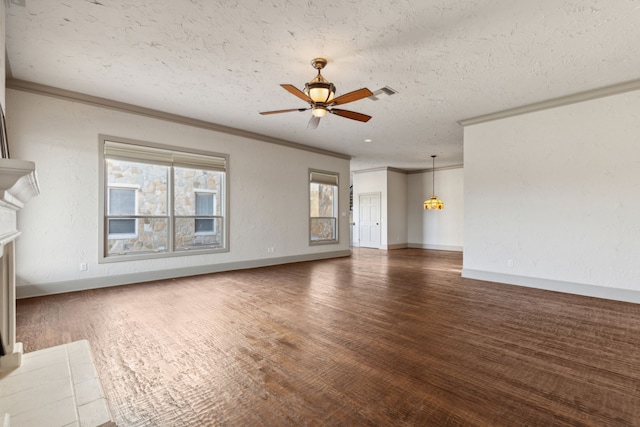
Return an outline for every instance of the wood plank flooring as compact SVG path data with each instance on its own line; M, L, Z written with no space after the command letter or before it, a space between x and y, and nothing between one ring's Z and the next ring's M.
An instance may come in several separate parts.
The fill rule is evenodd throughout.
M28 352L85 338L91 343L96 366L119 426L640 426L640 305L570 295L460 278L461 253L412 249L387 251L354 248L353 257L199 276L22 300L18 302L17 336Z

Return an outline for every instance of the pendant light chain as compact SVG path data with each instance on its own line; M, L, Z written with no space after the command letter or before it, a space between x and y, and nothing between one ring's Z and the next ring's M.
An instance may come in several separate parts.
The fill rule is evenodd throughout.
M432 195L435 195L435 155L432 155Z
M432 155L432 195L430 199L424 202L424 210L442 210L444 207L444 202L438 199L435 195L435 159L436 155Z

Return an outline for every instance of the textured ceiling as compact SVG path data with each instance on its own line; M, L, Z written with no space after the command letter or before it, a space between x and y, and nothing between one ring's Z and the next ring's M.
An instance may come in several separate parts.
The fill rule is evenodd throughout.
M640 0L519 1L509 0L262 0L152 0L137 2L122 0L26 0L26 6L8 4L6 48L11 77L199 119L354 156L352 170L383 166L420 170L431 166L430 154L438 154L436 166L463 164L462 128L459 120L640 78ZM372 91L388 86L398 92L394 96L379 95L377 101L365 99L340 107L374 116L367 124L332 115L322 119L317 130L307 130L310 111L264 116L259 111L306 107L305 103L278 86L288 82L300 88L316 74L309 61L316 56L330 60L322 75L337 86L337 95L367 86Z

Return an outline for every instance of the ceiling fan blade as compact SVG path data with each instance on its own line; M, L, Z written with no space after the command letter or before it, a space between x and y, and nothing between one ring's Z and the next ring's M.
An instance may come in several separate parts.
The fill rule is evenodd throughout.
M265 115L274 114L290 112L296 111L300 111L300 112L309 110L309 108L293 108L295 109L277 110L271 111L261 112L258 114Z
M360 113L347 110L337 109L333 108L335 109L327 110L329 111L333 114L339 115L339 116L359 121L364 122L366 122L372 118L371 116Z
M307 127L307 129L316 129L318 126L320 119L320 117L312 116L309 121Z
M368 88L362 88L339 96L332 101L329 105L339 105L348 103L356 101L374 95Z
M298 97L306 102L311 103L313 103L313 100L306 95L305 93L298 89L294 86L290 84L281 84L282 87L294 95Z

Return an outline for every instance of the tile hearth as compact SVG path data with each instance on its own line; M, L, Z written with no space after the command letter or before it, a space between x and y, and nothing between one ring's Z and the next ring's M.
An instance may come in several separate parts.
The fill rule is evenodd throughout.
M110 422L112 418L107 402L94 366L88 341L83 340L29 353L23 354L21 366L11 371L0 373L0 416L10 414L10 427L33 426L61 427L66 426L99 426Z

